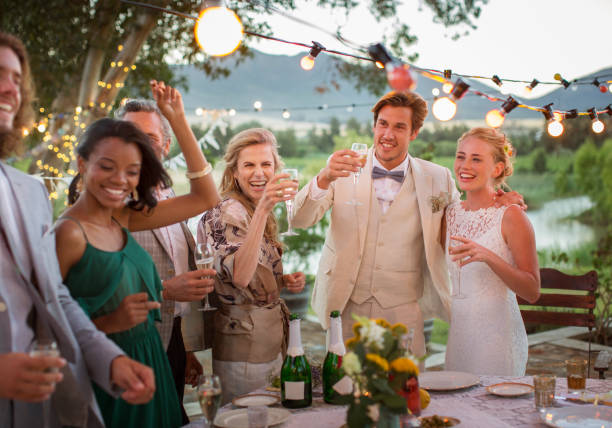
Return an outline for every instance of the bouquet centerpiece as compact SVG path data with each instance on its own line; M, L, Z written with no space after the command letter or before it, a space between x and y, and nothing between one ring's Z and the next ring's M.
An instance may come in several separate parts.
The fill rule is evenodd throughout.
M374 426L381 428L399 427L400 416L408 413L407 404L406 387L414 380L417 400L419 396L417 377L418 373L417 362L407 349L411 338L404 324L391 325L383 319L371 319L353 316L356 322L353 327L354 337L345 342L349 352L343 357L342 370L353 382L353 393L342 396L344 403L349 405L347 416L347 425L351 428Z

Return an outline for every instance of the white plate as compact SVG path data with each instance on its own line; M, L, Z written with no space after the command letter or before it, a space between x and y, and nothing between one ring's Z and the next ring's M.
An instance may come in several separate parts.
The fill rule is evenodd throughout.
M534 388L533 386L525 383L504 382L502 383L495 384L487 387L487 391L492 394L505 397L515 397L524 395L533 392Z
M560 428L612 428L612 409L605 406L579 405L581 406L576 406L557 408L548 408L540 413L541 418L548 426Z
M247 408L243 409L231 410L217 415L214 421L214 425L223 428L248 428L249 425L248 420ZM268 408L268 425L271 426L285 422L291 415L288 410L280 408Z
M232 404L238 407L259 406L269 406L277 403L281 400L279 397L271 394L248 394L241 396L237 397L232 400Z
M469 387L480 383L479 377L470 373L451 371L433 371L429 372L424 372L418 375L419 387L433 391L444 391L455 390Z

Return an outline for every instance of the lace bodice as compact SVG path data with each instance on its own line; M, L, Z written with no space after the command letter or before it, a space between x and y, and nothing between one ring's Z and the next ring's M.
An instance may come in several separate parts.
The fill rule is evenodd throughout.
M448 247L461 244L457 241L450 240L450 236L460 236L471 240L495 253L510 265L515 266L511 251L503 238L501 229L503 217L507 207L491 207L474 211L466 211L459 201L447 208L446 256L452 283L452 294L451 323L446 358L446 370L458 370L480 374L520 376L524 374L527 357L527 338L515 295L485 262L471 262L461 268L448 255Z

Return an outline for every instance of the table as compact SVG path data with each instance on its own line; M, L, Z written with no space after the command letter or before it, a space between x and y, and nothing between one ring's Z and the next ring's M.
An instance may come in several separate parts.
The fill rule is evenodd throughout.
M472 428L487 428L526 427L539 428L547 426L540 420L539 414L534 407L533 393L521 397L511 398L500 397L490 394L485 390L487 386L502 382L519 382L533 385L532 376L516 377L480 376L480 385L458 391L440 392L431 392L431 404L421 414L427 416L436 414L455 417L461 420L461 426ZM330 405L324 402L320 391L313 391L313 406L302 409L291 409L292 416L281 428L309 428L313 426L320 428L338 428L345 422L346 407ZM587 391L601 393L612 391L612 379L603 380L595 379L587 379ZM565 378L557 378L555 395L565 395L567 391L567 382ZM233 405L229 404L219 409L219 414L232 409ZM562 402L562 406L580 406L581 404ZM262 389L254 392L271 394Z

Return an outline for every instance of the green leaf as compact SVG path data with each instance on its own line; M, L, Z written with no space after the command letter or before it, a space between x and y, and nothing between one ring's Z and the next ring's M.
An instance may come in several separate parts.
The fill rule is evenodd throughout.
M396 411L396 412L400 411L405 414L406 402L404 398L394 393L394 394L384 396L382 401L385 406Z
M389 386L389 383L387 379L379 378L374 378L370 380L371 384L376 388L376 390L384 393L387 394L395 395L395 391Z

